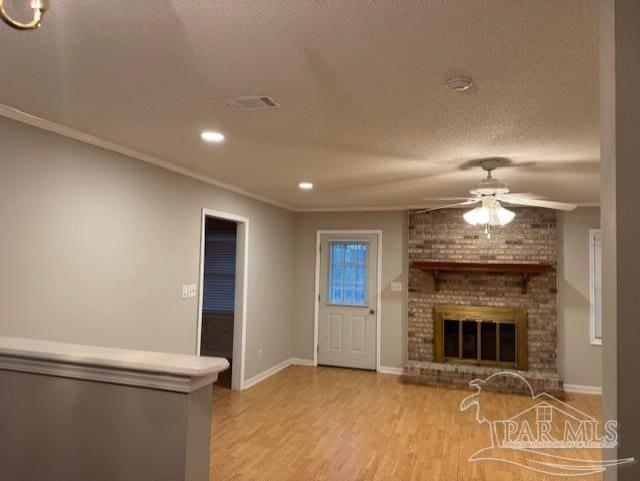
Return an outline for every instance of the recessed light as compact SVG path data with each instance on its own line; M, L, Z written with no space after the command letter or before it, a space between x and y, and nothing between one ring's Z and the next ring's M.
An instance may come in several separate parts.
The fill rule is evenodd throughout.
M313 183L304 181L306 182L300 182L299 184L299 188L303 190L309 190L313 189L314 186Z
M209 142L218 143L224 141L225 137L222 133L213 131L203 131L201 134L201 138L205 141Z

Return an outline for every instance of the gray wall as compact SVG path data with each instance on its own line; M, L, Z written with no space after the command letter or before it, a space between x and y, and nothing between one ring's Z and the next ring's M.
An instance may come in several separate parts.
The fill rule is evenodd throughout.
M590 326L590 294L589 229L596 229L600 227L600 208L579 208L572 212L560 213L560 240L558 278L559 371L566 384L602 387L602 346L591 345L589 332Z
M295 233L295 280L293 339L293 357L313 359L313 299L315 276L315 254L316 231L320 229L383 229L383 299L381 350L381 365L388 367L401 367L407 358L407 212L328 212L316 213L306 212L297 214ZM580 208L573 212L561 215L561 252L558 270L559 297L558 310L560 363L559 372L567 384L594 386L602 386L602 347L590 345L589 336L589 256L588 229L599 227L599 208ZM403 293L390 292L389 283L396 280L403 282Z
M0 163L0 265L3 273L0 277L0 335L30 337L89 344L184 353L195 353L198 299L181 300L181 284L198 283L199 272L201 208L209 208L250 217L250 235L246 379L290 357L292 289L293 213L139 161L0 117L0 140L3 148ZM262 360L257 359L260 347L264 350Z
M200 215L203 207L250 217L250 241L246 379L292 357L313 359L313 299L315 275L315 238L317 229L381 229L383 233L381 365L401 368L407 357L407 212L353 212L293 213L132 159L6 119L0 119L0 137L3 147L0 176L0 263L5 274L0 277L0 335L18 336L139 349L194 353L197 323L197 299L181 300L181 285L199 281ZM585 238L569 249L573 238L581 238L580 230L596 224L596 209L581 209L566 217L563 247L567 254L560 275L562 351L567 352L560 365L567 384L600 385L599 349L588 345L588 245ZM403 292L390 292L391 281L402 281ZM263 358L258 360L258 350L263 348Z
M407 213L399 211L391 212L311 212L299 213L296 218L295 237L295 282L293 340L293 352L295 357L313 359L315 270L316 248L316 231L320 229L379 229L383 231L382 246L382 304L381 327L381 366L401 368L407 357L407 292L407 239ZM391 292L389 287L392 281L403 282L403 292Z
M637 372L640 361L640 297L638 290L640 275L640 256L638 252L638 240L640 236L640 217L638 213L640 170L638 163L640 156L640 94L638 87L640 80L640 3L636 0L599 0L600 44L600 107L602 236L603 248L603 331L604 385L603 409L605 418L619 420L619 446L617 452L605 452L605 457L640 457L640 412L637 407L640 394L640 377ZM607 470L604 480L637 481L640 477L640 463L622 468L618 472Z
M204 481L209 479L212 392L209 385L189 394L36 374L0 370L0 424L2 428L0 439L0 460L3 481L45 480L50 481Z

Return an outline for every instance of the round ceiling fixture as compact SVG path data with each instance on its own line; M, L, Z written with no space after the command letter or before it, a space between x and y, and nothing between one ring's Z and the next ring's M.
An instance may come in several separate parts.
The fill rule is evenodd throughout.
M445 85L449 88L456 92L464 92L470 89L473 85L473 79L466 77L455 77L448 80Z
M213 131L202 131L201 136L202 140L207 141L205 142L219 143L224 141L225 137L222 133Z
M299 183L298 187L303 190L309 190L313 189L314 185L310 182L305 181Z

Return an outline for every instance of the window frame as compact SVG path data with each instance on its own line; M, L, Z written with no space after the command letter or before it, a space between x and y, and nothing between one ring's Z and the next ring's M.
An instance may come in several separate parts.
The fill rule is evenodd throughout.
M327 276L327 300L326 305L331 306L365 308L370 308L369 287L369 267L370 241L366 239L329 239L327 242L329 261ZM365 274L364 286L364 301L362 304L352 303L345 303L335 302L332 298L332 274L334 265L333 262L333 251L332 246L335 244L361 244L366 245Z
M601 229L589 229L589 270L590 292L590 319L589 332L591 345L602 346L602 332L603 326L602 311L600 313L600 324L601 328L600 337L596 337L596 323L597 319L596 306L596 301L597 295L596 291L597 285L595 274L596 274L596 249L595 244L598 239L600 242L600 294L600 306L602 310L602 237Z

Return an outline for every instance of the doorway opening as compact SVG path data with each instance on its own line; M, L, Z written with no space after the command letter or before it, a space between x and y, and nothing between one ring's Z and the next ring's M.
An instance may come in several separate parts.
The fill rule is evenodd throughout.
M204 209L202 217L201 260L200 273L200 291L197 346L196 351L198 355L227 358L231 367L219 375L217 385L228 389L242 390L244 382L244 353L246 317L247 256L248 250L248 219L233 215Z

